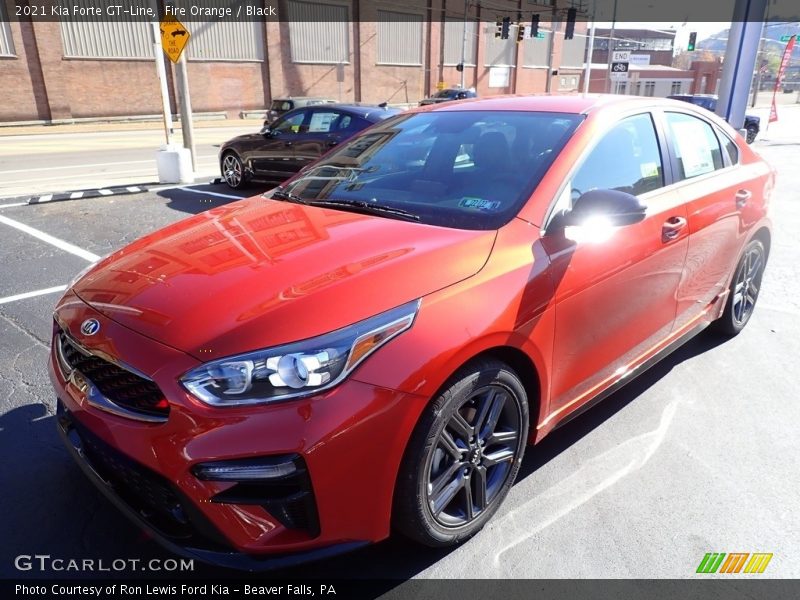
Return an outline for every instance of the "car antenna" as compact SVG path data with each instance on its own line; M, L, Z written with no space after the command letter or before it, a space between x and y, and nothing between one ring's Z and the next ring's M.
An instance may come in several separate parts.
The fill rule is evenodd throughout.
M388 104L387 102L383 102L378 105L378 106L386 111Z

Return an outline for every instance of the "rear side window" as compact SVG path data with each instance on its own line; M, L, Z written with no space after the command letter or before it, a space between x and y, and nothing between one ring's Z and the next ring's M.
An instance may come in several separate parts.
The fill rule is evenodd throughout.
M676 180L688 179L709 173L724 166L720 144L710 124L696 117L682 113L666 112L666 118L670 137L672 138L677 167Z
M739 158L739 152L738 148L734 142L729 138L721 132L717 131L718 137L722 142L724 152L727 154L729 160L731 165L735 165L738 164Z
M314 110L312 114L308 129L308 133L329 133L336 129L336 120L340 117L340 113L334 111Z
M642 114L623 119L603 136L572 179L572 200L593 189L610 189L622 191L635 195L643 194L663 186L663 168L657 138L650 114Z

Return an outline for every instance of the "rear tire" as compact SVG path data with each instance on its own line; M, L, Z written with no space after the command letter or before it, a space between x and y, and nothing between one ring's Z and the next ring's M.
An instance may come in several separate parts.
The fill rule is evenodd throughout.
M467 365L454 375L449 386L427 407L413 433L401 466L395 493L394 526L404 535L425 545L436 547L457 544L475 535L491 518L505 498L519 470L527 441L529 417L528 402L524 387L515 373L505 363L492 359L484 359Z
M741 332L749 321L753 313L757 301L767 257L764 246L760 240L752 240L745 248L734 274L725 308L721 317L712 324L713 329L720 334L731 337Z

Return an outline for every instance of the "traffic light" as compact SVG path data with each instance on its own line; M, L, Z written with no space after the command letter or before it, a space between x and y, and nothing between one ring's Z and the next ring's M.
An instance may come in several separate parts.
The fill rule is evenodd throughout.
M573 39L577 11L574 7L567 10L567 17L564 38L566 40Z
M538 33L540 17L538 14L532 15L530 34L530 37L534 39L538 37Z
M517 43L519 43L523 41L525 37L525 27L521 21L517 23Z
M509 39L510 24L511 20L510 17L504 17L502 20L501 32L500 39Z
M695 50L697 34L696 32L690 32L689 37L687 48L688 51L693 51Z

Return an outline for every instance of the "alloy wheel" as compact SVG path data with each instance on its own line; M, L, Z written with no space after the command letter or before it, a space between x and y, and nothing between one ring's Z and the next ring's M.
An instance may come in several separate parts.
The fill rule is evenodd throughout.
M744 257L737 272L733 293L732 317L737 324L742 325L748 321L754 309L760 288L764 259L763 249L759 244L751 248Z
M477 518L490 506L504 486L512 470L513 465L522 448L520 435L522 424L519 403L509 388L493 384L475 390L458 408L444 426L428 456L426 467L427 476L426 497L427 505L434 520L442 526L451 528L464 526Z
M238 188L242 181L242 163L235 155L229 154L224 158L222 171L224 179L229 186L233 188Z

